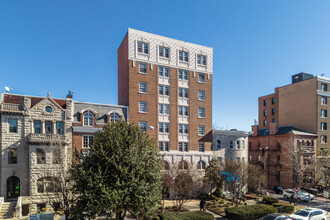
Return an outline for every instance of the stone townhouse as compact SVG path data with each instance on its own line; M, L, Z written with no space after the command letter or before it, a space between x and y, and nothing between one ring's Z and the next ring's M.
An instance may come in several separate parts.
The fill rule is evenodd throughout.
M8 94L2 93L0 114L1 118L0 139L0 145L2 150L0 175L1 187L1 204L5 201L10 202L6 205L2 204L2 209L2 214L10 215L15 205L19 215L36 212L45 207L49 197L54 190L56 180L66 167L67 163L71 160L72 148L71 142L72 136L71 128L72 124L72 114L73 102L70 95L65 99L52 99L49 94L44 98L38 97Z

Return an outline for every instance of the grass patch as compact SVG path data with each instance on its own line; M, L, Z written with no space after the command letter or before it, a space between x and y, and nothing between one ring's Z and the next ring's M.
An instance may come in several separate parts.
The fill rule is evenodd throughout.
M191 211L187 212L171 212L160 214L159 216L161 220L214 220L214 216L212 214L204 212L204 211Z

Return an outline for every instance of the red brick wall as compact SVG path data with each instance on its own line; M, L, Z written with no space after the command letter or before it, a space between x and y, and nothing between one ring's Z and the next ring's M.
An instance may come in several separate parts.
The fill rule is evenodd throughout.
M127 33L122 43L117 52L118 58L118 104L121 105L126 105L126 107L129 103L129 96L128 88L129 90L128 69L128 36Z

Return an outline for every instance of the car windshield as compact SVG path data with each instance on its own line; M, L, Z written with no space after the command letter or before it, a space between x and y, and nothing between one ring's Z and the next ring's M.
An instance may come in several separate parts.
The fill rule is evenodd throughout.
M295 213L293 214L297 215L302 216L304 217L307 217L309 214L309 212L303 210L299 210Z

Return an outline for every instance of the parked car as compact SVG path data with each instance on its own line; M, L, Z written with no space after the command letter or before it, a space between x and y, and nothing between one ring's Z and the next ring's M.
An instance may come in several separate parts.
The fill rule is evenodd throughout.
M284 189L282 195L283 193L283 196L284 198L289 199L292 195L293 193L294 195L294 190L290 189Z
M283 188L280 186L274 186L273 190L274 190L276 194L283 194Z
M275 213L277 214L268 214L265 216L259 219L260 220L294 220L290 217L280 213Z
M295 197L296 196L298 201L302 201L309 202L307 201L312 200L316 197L315 196L311 194L304 191L299 191L301 192L295 193Z
M321 210L322 209L312 208L305 208L298 210L298 211L291 215L289 216L295 220L325 220L327 219L325 211Z

